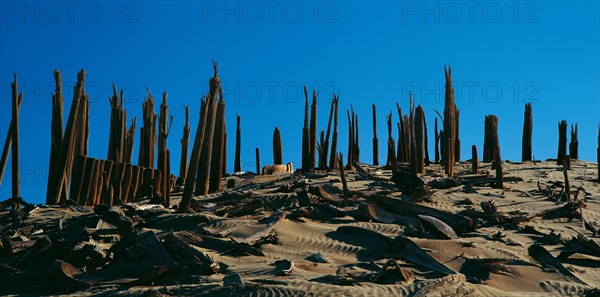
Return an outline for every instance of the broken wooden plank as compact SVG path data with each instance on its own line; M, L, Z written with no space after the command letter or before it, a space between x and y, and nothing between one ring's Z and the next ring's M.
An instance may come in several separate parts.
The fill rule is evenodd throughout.
M449 275L458 273L436 260L428 254L415 243L407 237L399 235L393 239L392 249L393 253L397 255L403 259L409 262L417 264L441 273Z
M158 238L154 232L150 230L140 234L136 236L136 241L142 248L152 259L156 260L158 264L166 266L168 268L173 268L179 265L167 252Z
M550 269L558 273L563 275L567 280L575 282L581 284L586 285L588 284L577 277L569 270L558 260L551 254L542 246L538 244L534 244L528 248L528 253L531 257L535 259L545 268Z

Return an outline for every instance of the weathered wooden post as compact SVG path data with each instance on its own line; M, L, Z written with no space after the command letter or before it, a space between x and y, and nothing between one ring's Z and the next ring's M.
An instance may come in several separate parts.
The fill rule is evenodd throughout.
M434 152L435 156L434 157L434 163L439 164L440 162L439 142L440 139L438 131L438 120L436 117L434 120L434 146L435 144Z
M503 176L502 163L500 153L500 148L499 145L495 151L495 156L494 161L496 169L496 188L501 189L503 189Z
M70 178L70 168L66 165L74 159L74 143L75 129L78 124L76 120L81 99L84 92L84 82L86 73L85 70L81 70L78 74L77 82L74 89L74 95L69 116L67 122L62 144L56 163L55 172L49 174L49 182L52 186L48 186L47 201L51 204L58 204L60 201L65 181ZM68 189L64 189L66 192Z
M570 155L566 155L564 159L563 169L564 168L566 170L571 170L571 159Z
M478 158L477 149L476 145L472 145L472 160L471 158L472 164L472 172L473 174L477 174L478 172Z
M304 113L304 123L302 133L302 170L307 171L310 169L310 141L309 118L309 112L308 91L305 84L304 87L305 102Z
M273 134L273 159L274 164L283 164L282 161L282 142L281 137L280 130L276 127Z
M372 107L373 127L373 165L379 165L378 152L378 143L376 117L376 106L373 102Z
M569 154L571 159L579 159L578 156L578 126L576 123L575 126L571 125L571 140L569 144Z
M393 141L392 130L392 114L390 111L390 115L386 115L386 120L388 131L388 137L387 148L388 146L387 155L386 166L391 166L392 164L392 154L391 156L392 151L394 151L394 159L396 159L395 149L394 150L390 150L389 145L391 140L392 141ZM395 143L394 146L395 147Z
M156 120L157 116L154 110L154 100L152 95L147 88L148 98L142 103L143 117L143 126L140 131L140 146L138 160L138 165L143 167L154 168L154 157L156 145Z
M348 139L348 154L347 159L348 159L346 167L347 169L351 169L352 168L354 153L354 147L355 149L354 142L354 117L353 112L352 114L350 110L347 111L348 121L348 134L349 132Z
M260 155L260 152L258 147L255 148L256 164L256 173L257 175L261 175Z
M424 162L425 166L429 166L431 162L430 159L428 144L428 135L426 119L425 113L423 111L422 116L422 122L424 133L424 158L425 158Z
M125 136L125 113L122 106L123 102L117 92L116 84L113 84L113 94L109 101L111 108L108 151L107 159L118 163L122 162L125 143L124 144Z
M354 139L353 137L354 143L354 149L353 151L354 155L353 162L360 162L360 156L359 137L359 127L358 116L357 114L353 112L354 114L354 128L353 130L355 134Z
M132 119L130 127L125 132L124 151L122 161L126 163L132 163L132 159L134 146L135 137L136 125L136 121L137 121L136 117L132 117Z
M316 165L316 160L317 128L317 94L316 90L313 90L313 95L311 107L310 130L310 139L309 137L310 150L309 169L314 169Z
M525 105L524 122L523 128L522 151L522 161L532 161L532 130L533 126L532 117L532 106L530 102Z
M559 131L559 142L558 147L557 164L559 165L563 165L565 154L566 156L567 138L567 124L566 120L562 120L558 125Z
M597 180L600 184L600 125L598 128L598 135L597 152L597 170L598 172Z
M241 120L239 113L236 119L236 144L235 148L234 165L234 173L240 172L242 171L241 164L241 122L240 124Z
M334 117L334 127L332 136L331 149L331 153L329 162L329 166L331 169L335 169L338 165L337 158L337 151L338 129L338 113L339 99L339 95L332 95L334 96L332 104L335 104Z
M343 190L344 198L344 202L345 206L349 206L349 202L348 199L350 195L348 190L347 181L345 175L343 161L343 154L339 152L337 159L339 163L338 165L340 170L340 174Z
M11 152L12 159L11 163L12 173L12 198L16 200L17 199L21 198L20 193L20 157L19 144L20 146L19 137L19 110L20 112L19 103L19 98L22 98L22 93L18 95L18 89L17 76L15 72L14 77L14 81L11 86L12 88L12 129L12 154ZM20 208L20 204L16 203L11 206L15 209Z
M498 121L498 117L494 115L487 115L485 118L484 141L483 162L490 162L494 160L495 156L498 145L498 136L497 131Z
M184 105L185 123L183 128L183 132L182 137L180 141L181 145L180 168L179 176L184 177L187 175L188 163L189 136L191 129L189 122L189 105Z
M423 108L419 105L416 109L415 115L414 126L414 133L415 151L413 159L416 161L415 168L416 172L421 174L425 174L424 159L425 161L424 152L424 112Z
M2 155L0 159L0 184L2 183L2 179L5 168L8 160L8 156L12 145L12 141L13 137L12 134L14 129L13 126L14 126L12 118L11 117L11 122L10 122L2 153ZM19 108L18 106L19 110L22 102L22 93L18 98L18 102ZM61 135L62 133L62 127L61 129Z
M328 120L327 130L325 138L325 140L322 144L323 150L322 152L323 158L319 160L319 168L322 169L326 169L328 165L328 160L327 160L329 152L330 137L331 131L331 125L333 118L333 114L335 110L335 94L334 96L331 105Z
M194 191L194 187L196 175L200 159L200 153L204 136L204 130L207 120L207 115L206 108L200 108L202 109L195 138L190 161L188 168L188 172L186 177L184 190L179 207L179 211L184 212L188 212L190 208L192 196ZM212 64L215 71L214 76L209 81L209 92L208 101L217 100L217 94L221 88L220 79L217 72L216 64ZM238 122L237 129L238 130L236 142L236 166L238 166L239 158L238 154L239 146L239 115L237 121ZM203 105L206 106L213 103L207 102Z
M222 91L220 89L220 99L217 106L216 117L216 121L214 134L214 145L212 149L209 184L209 192L217 192L221 190L221 181L223 170L222 170L224 154L223 148L225 140L225 114L226 104L222 95Z
M454 161L456 162L460 162L460 156L461 158L460 151L460 145L459 128L459 124L460 110L455 106L455 149L454 147L455 152L455 156Z
M62 92L62 78L59 70L55 69L53 74L55 79L55 91L52 95L52 109L51 132L51 145L48 174L49 173L47 188L47 193L50 192L49 187L51 187L53 183L50 183L50 174L54 174L57 161L63 139L63 118L64 98ZM52 204L49 195L46 198L46 204ZM1 171L0 173L0 183L1 181Z
M410 150L408 147L410 141L406 137L406 129L404 121L404 117L403 117L401 108L398 102L396 102L397 112L399 117L399 121L397 126L398 130L398 137L397 150L395 155L397 162L406 162L409 160L405 160L408 152Z
M444 67L445 75L446 79L445 92L444 124L444 136L445 140L441 141L445 148L445 173L450 176L454 176L454 165L456 154L456 107L454 101L454 93L452 83L452 79L451 66L446 71L446 67Z
M215 129L218 101L216 95L213 101L212 99L208 105L207 103L208 108L207 119L203 143L203 146L201 152L196 184L195 195L204 195L208 194L209 188L209 177L213 148L213 142L215 134ZM215 72L215 76L218 76L218 70L216 62L213 62L213 67ZM219 100L224 100L221 96ZM220 94L219 90L216 91Z

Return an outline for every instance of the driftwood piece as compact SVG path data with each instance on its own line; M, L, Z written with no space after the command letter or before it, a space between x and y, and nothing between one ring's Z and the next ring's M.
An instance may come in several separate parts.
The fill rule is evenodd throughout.
M561 252L557 258L561 260L565 259L572 255L576 253L589 255L597 257L600 257L600 244L592 239L588 238L580 234L574 237L570 240L565 243L565 250ZM560 239L560 233L559 236Z
M586 283L577 277L569 270L558 260L551 254L542 246L538 244L534 244L528 248L528 254L533 258L537 260L544 268L552 270L558 273L563 275L567 280L576 282L580 284L587 285Z
M438 219L446 223L459 234L475 230L475 223L469 218L425 206L404 201L399 199L383 196L374 195L367 198L376 201L377 205L392 212L402 215L411 217L415 217L420 214L423 215L427 215Z
M417 215L417 217L421 223L424 229L428 231L428 232L444 239L455 239L459 237L452 228L442 221L436 218L430 216L424 215Z
M392 252L408 262L414 263L447 275L456 274L456 272L436 260L428 254L415 243L408 238L402 235L398 235L393 241L392 246Z
M175 233L178 237L190 244L197 246L222 252L235 252L243 254L253 255L258 256L266 256L263 252L256 248L243 243L238 243L217 238L211 236L201 235L188 231L181 231Z
M136 240L137 242L147 254L159 264L167 267L168 268L173 268L179 265L167 252L163 246L161 242L153 231L147 231L136 236Z

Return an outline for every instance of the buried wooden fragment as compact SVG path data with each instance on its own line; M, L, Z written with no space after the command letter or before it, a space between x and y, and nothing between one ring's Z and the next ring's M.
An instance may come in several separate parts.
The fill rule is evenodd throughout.
M220 269L218 264L215 264L212 258L205 253L193 247L175 234L171 232L166 235L163 239L163 244L165 248L173 258L186 267L194 267L205 266L211 269L212 273L216 273Z
M229 253L236 252L242 254L252 255L257 256L266 256L263 252L258 249L247 244L234 242L234 241L222 239L210 236L204 235L200 235L190 231L181 231L175 233L179 238L192 245L225 253Z
M178 266L179 264L173 260L173 259L167 252L156 235L153 231L147 231L136 236L136 241L142 248L151 258L156 260L158 264L171 268Z
M241 243L245 243L252 246L259 242L260 240L269 236L275 229L276 225L280 222L285 219L286 215L286 211L279 211L274 213L270 216L266 218L261 222L261 221L258 222L262 224L266 224L265 228L238 241Z
M344 203L347 207L349 205L349 201L348 201L350 194L348 190L348 189L343 163L343 154L339 153L337 158L338 160L339 167L341 180L343 188L344 197Z
M539 262L544 268L552 270L558 273L563 275L567 280L575 282L581 284L586 285L588 284L577 277L558 260L551 254L542 246L538 244L534 244L528 248L528 254L533 258Z
M428 254L415 243L407 237L399 235L395 237L392 243L392 250L393 254L397 255L401 258L409 262L417 264L441 273L449 275L452 274L456 274L456 272L436 260Z
M583 235L579 234L578 236L575 236L570 240L565 243L565 250L561 252L557 258L562 260L567 258L572 255L576 253L589 255L597 257L600 257L600 244L592 239L588 238ZM560 233L559 236L560 239Z
M458 234L468 232L475 230L475 224L472 219L461 215L458 215L421 205L386 196L374 195L367 198L376 202L378 206L398 214L415 218L418 214L427 215L436 218L444 222L454 229Z
M444 239L455 239L459 237L452 228L442 221L433 217L425 215L417 215L417 216L423 227L427 231Z

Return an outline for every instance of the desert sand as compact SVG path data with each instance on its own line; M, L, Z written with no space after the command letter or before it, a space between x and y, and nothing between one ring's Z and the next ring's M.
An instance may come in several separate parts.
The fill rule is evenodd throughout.
M598 296L600 285L600 188L597 179L597 164L573 159L569 177L571 202L566 201L562 167L553 162L503 162L504 187L499 190L480 176L495 176L490 163L480 163L479 174L472 176L470 162L457 163L455 183L450 185L440 164L431 164L421 177L429 187L420 195L403 194L391 180L391 171L382 167L363 164L358 168L346 170L349 199L346 207L338 170L256 176L251 173L224 176L223 183L229 186L222 192L193 198L192 213L178 213L176 208L166 209L148 198L111 209L104 206L86 208L71 203L65 206L38 206L25 215L7 210L0 213L2 242L0 253L0 295L147 296L479 296ZM449 239L416 216L426 214L392 207L384 201L398 201L444 212L431 215L449 224L456 234ZM444 219L444 215L460 215L473 225L463 228ZM181 187L171 194L171 204L177 205L181 196ZM574 238L589 240L588 246L581 246ZM496 210L483 211L481 202L489 209L492 200ZM411 242L421 248L411 250Z

